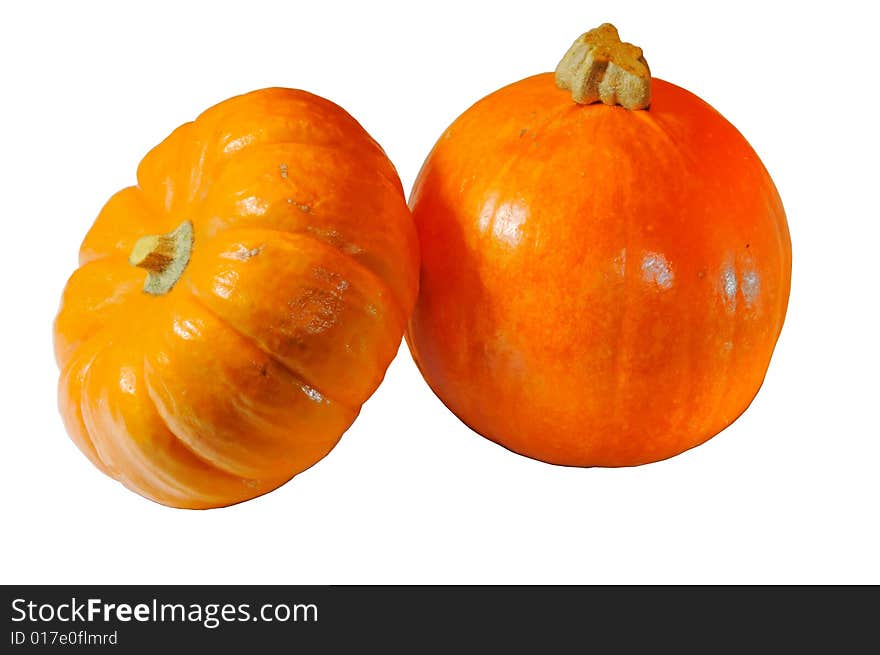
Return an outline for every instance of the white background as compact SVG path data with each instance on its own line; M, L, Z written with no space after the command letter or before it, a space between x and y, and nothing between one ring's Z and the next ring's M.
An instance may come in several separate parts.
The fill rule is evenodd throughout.
M876 62L870 3L766 3L585 2L411 3L249 2L5 3L0 11L0 185L3 330L0 583L880 583L878 379L878 293L880 228ZM471 433L428 391L404 347L359 418L327 459L267 496L228 509L198 512L167 509L142 499L95 470L67 438L56 409L51 323L82 238L101 206L114 191L133 182L138 160L174 127L228 96L270 85L300 87L330 98L350 111L385 148L408 190L435 139L456 116L485 94L522 77L552 69L576 35L607 20L616 23L623 38L643 46L654 74L692 90L715 106L747 136L774 177L788 213L795 257L790 311L764 387L747 413L713 441L671 460L638 468L614 470L559 468L517 456Z

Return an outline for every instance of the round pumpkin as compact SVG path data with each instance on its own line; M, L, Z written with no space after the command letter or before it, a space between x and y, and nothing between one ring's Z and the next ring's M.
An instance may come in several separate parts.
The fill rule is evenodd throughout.
M446 130L424 163L410 198L421 246L421 288L406 336L415 360L432 390L463 422L482 435L514 451L546 462L579 466L627 466L662 460L702 443L729 425L747 408L762 383L784 319L790 287L791 249L783 206L767 171L742 135L706 102L678 86L652 78L640 48L620 42L614 26L604 25L578 38L553 74L536 75L502 88L473 105Z
M204 508L228 505L269 492L322 458L332 449L382 379L399 346L417 291L418 259L416 236L397 173L377 143L340 106L303 91L275 87L228 99L178 129L145 156L138 169L138 184L114 195L100 213L80 248L80 265L66 285L54 330L56 359L61 370L59 392L61 413L71 438L98 468L148 499L176 507Z

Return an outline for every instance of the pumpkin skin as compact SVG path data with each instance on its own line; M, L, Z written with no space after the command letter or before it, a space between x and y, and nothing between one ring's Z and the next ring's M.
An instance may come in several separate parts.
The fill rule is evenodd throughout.
M60 369L59 402L66 429L82 452L101 470L147 498L174 507L209 508L241 502L274 489L327 455L378 385L396 353L417 292L418 258L416 235L397 173L377 143L340 106L303 91L274 87L225 100L179 128L145 157L138 168L138 185L118 192L103 208L81 246L79 266L65 288L54 331L56 358ZM146 272L127 261L140 237L171 232L186 219L192 223L192 250L181 276L166 294L145 293Z
M790 289L791 247L783 206L767 171L742 135L706 102L675 85L653 78L650 110L640 112L602 104L579 105L545 73L509 85L474 104L445 131L425 162L409 198L421 244L421 289L407 332L407 342L422 374L440 399L470 428L513 451L550 463L579 466L629 466L662 460L704 442L735 420L748 406L761 385L783 323Z

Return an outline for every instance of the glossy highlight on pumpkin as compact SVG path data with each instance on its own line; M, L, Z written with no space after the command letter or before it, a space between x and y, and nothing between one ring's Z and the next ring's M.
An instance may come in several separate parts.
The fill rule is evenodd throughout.
M704 442L735 420L749 405L761 385L783 323L790 288L791 248L783 206L765 167L740 133L707 103L678 86L653 78L649 109L633 111L603 104L576 105L570 92L557 87L552 74L542 74L514 83L477 102L446 129L425 162L410 198L421 246L421 289L406 338L424 378L443 402L470 428L516 452L551 463L580 466L631 466L664 459Z
M228 505L269 492L323 457L335 444L379 384L400 343L417 290L418 253L415 233L396 171L379 146L352 117L334 103L303 91L274 87L225 100L179 128L144 158L138 170L138 184L114 195L100 213L80 248L80 265L66 285L54 330L56 359L61 370L59 401L67 431L84 454L100 469L148 499L176 507L204 508Z

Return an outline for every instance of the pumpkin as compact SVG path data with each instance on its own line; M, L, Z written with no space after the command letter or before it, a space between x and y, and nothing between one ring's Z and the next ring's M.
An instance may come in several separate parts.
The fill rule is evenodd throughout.
M142 159L136 185L118 192L105 205L81 245L78 267L66 285L54 328L55 353L60 370L60 411L72 440L97 467L142 496L174 507L209 508L244 501L274 489L327 455L377 387L400 344L418 287L417 239L398 175L380 147L348 113L326 99L299 90L272 88L227 99L176 130Z
M743 136L705 101L679 87L651 76L641 49L620 41L616 29L608 23L577 38L554 73L538 74L500 89L471 106L443 133L425 162L409 199L421 245L420 293L406 333L410 349L426 381L444 403L471 429L515 452L551 463L579 466L628 466L662 460L702 443L725 428L746 409L761 385L784 320L790 287L791 247L783 206L769 174Z

